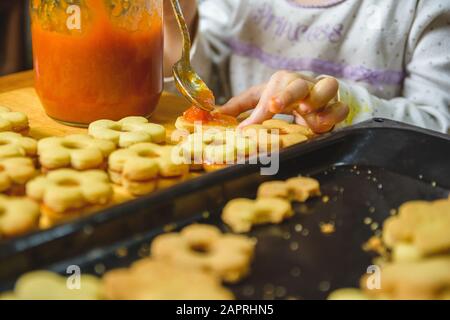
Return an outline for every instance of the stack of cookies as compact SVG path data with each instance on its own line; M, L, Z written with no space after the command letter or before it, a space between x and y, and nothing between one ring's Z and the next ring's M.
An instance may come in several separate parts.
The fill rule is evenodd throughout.
M87 134L77 134L60 137L46 137L38 141L28 136L29 126L27 115L0 106L0 192L4 195L1 202L5 212L12 212L8 208L17 206L19 201L25 201L21 206L29 208L29 215L22 215L19 222L11 222L9 214L0 215L0 238L23 234L39 227L46 228L90 214L112 205L154 192L177 184L192 176L198 171L212 171L220 169L230 164L244 163L253 155L261 151L271 151L270 147L261 147L259 134L252 137L251 128L241 134L234 131L214 130L203 133L198 132L189 134L177 145L166 145L166 131L163 126L149 122L145 117L128 117L119 121L101 120L90 124ZM279 136L268 142L286 147L306 140L313 134L304 127L277 120L272 120L264 123L255 133L260 133L262 129L270 131L270 136L275 136L272 131L280 132ZM35 209L31 209L30 201L39 206L37 216ZM17 223L17 231L10 226Z
M249 157L256 154L257 148L255 141L235 131L208 131L204 133L195 133L191 134L177 146L178 152L185 162L190 164L190 169L194 171L201 170L209 172L222 169L231 164L245 164Z
M178 157L175 147L171 146L162 146L151 143L138 143L127 148L118 150L112 153L109 159L109 173L112 181L117 184L125 187L133 196L141 196L152 192L157 189L161 189L178 183L186 179L189 172L189 165L183 163L182 159Z
M35 168L37 152L37 140L20 135L27 132L28 126L28 120L25 114L18 112L14 112L4 107L0 107L0 214L0 238L8 238L22 235L38 228L40 212L38 204L26 197L25 196L25 185L39 173Z
M25 192L25 184L38 174L35 166L37 151L37 143L34 139L26 137L14 132L0 132L0 192L14 196L23 196Z
M221 169L231 164L242 164L249 163L249 158L260 153L277 152L281 149L305 142L314 136L314 133L309 129L303 126L295 124L291 124L285 121L273 119L266 121L261 125L251 125L241 130L221 128L223 129L211 128L207 129L197 128L197 131L193 133L178 130L172 138L172 143L177 143L186 162L190 162L192 171L203 170L209 172Z
M147 119L139 117L130 117L117 122L103 120L91 124L88 134L78 134L61 137L47 137L38 141L26 136L29 128L27 115L1 107L0 112L0 191L1 195L0 200L0 238L18 236L39 228L43 229L93 213L116 203L115 183L125 186L129 195L121 199L130 199L136 195L143 195L169 183L159 183L151 188L142 188L146 181L141 181L139 175L147 169L134 163L125 165L125 154L135 153L138 157L151 159L152 164L149 169L152 175L157 170L152 178L156 179L161 177L173 179L184 175L188 171L186 165L176 168L164 164L169 157L167 148L153 143L164 143L166 136L165 127L150 123ZM123 179L117 179L116 167L125 166ZM128 175L134 169L140 172ZM158 154L162 159L154 158ZM138 182L132 179L138 177ZM147 149L149 144L152 150Z
M259 148L262 150L269 150L275 144L281 148L287 148L294 145L302 143L313 137L314 133L309 128L296 124L291 124L285 121L276 119L264 121L261 125L251 125L244 128L244 134L254 140L258 141Z

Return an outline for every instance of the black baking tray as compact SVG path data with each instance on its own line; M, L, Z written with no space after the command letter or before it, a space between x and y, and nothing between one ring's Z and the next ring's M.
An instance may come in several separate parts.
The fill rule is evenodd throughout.
M127 266L137 259L149 254L149 245L155 236L169 230L177 229L194 222L214 224L227 231L220 219L221 209L228 200L238 197L254 197L259 184L267 180L282 179L300 175L315 177L321 182L323 196L295 206L296 215L282 224L257 227L249 234L259 239L251 273L244 281L231 287L238 299L323 299L333 289L358 285L359 278L371 264L373 254L361 250L363 243L380 230L383 221L403 203L410 200L431 200L448 197L450 188L450 137L445 135L382 119L374 120L317 138L309 142L283 150L280 154L280 172L275 176L261 176L258 165L236 165L134 201L109 209L104 212L78 221L9 241L0 243L0 290L10 289L18 275L35 269L49 269L63 274L69 265L78 265L84 273L100 274L112 268ZM322 234L320 224L332 222L335 226L335 232L329 235Z

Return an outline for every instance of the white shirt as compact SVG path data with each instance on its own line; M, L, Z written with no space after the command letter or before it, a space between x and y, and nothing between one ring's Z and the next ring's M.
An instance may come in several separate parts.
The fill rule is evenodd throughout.
M250 87L267 81L273 73L279 70L290 70L316 75L329 75L340 79L341 100L350 106L350 115L343 125L349 125L375 117L388 118L447 133L450 117L450 0L333 0L328 6L305 7L292 0L204 0L199 3L200 25L192 57L194 66L203 78L216 89L216 94L228 97L239 94Z

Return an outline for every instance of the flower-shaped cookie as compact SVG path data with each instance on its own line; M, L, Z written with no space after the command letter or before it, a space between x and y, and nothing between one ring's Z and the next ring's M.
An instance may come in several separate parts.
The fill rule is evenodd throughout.
M342 301L355 301L369 300L369 297L363 293L364 292L360 289L354 288L342 288L344 289L339 289L332 292L327 298L327 300Z
M261 124L256 124L254 125L250 125L242 129L242 135L249 138L257 144L258 150L260 152L275 152L280 150L282 144L279 133L272 133L272 130L266 127Z
M40 212L38 204L31 200L26 198L12 197L8 197L0 194L0 238L5 237L13 237L21 235L31 231L37 229Z
M29 127L28 119L27 115L21 112L15 112L6 107L0 106L0 132L10 131L19 132L24 130Z
M97 169L105 165L106 158L115 150L115 146L113 142L93 138L87 135L78 134L61 137L55 137L45 138L39 141L38 148L39 160L44 169L51 170L68 167L80 170Z
M257 152L257 146L255 141L238 133L229 130L225 131L219 131L214 130L203 133L195 133L188 136L183 142L178 145L182 156L186 161L194 165L203 165L204 169L208 171L212 168L234 164L244 163L247 158Z
M422 260L407 262L403 262L389 263L382 266L380 276L381 282L379 288L368 287L367 284L373 282L368 279L369 275L364 276L361 281L362 288L367 295L372 298L382 299L405 300L426 300L449 299L450 281L450 254L440 256L435 256Z
M291 124L286 121L277 119L270 119L272 120L267 120L263 122L263 126L270 129L276 129L280 130L282 134L289 134L298 133L303 135L307 137L311 137L315 135L314 134L310 128L301 125L295 124Z
M164 126L152 123L149 122L146 118L140 117L128 117L119 121L101 120L91 123L89 127L89 133L92 137L111 141L121 148L125 148L138 143L150 142L160 144L165 142L166 136L166 131Z
M0 159L0 192L8 192L15 195L21 195L24 191L24 187L27 182L36 176L37 172L33 162L30 158L20 157L18 158L10 158Z
M279 141L276 143L283 148L286 148L306 141L313 136L313 132L309 128L295 124L289 124L288 122L281 120L274 119L265 121L262 125L252 125L245 128L244 133L245 135L254 139L257 138L260 150L270 150L271 145L277 140L273 137L278 137ZM263 145L263 141L268 144L267 148ZM260 142L261 137L268 137L261 141Z
M69 215L83 210L93 206L102 206L109 203L113 195L113 191L106 173L99 170L91 170L82 172L69 169L61 169L50 172L47 176L40 176L31 181L27 185L26 190L29 197L38 201L53 212L62 214L66 213Z
M106 298L113 300L229 300L233 299L232 293L221 285L221 280L212 274L203 272L192 268L186 268L165 262L152 259L144 259L134 264L128 269L119 269L108 272L103 278L104 289Z
M151 250L152 256L156 259L164 260L179 266L183 266L189 268L196 268L207 272L211 272L227 282L234 283L238 281L248 273L254 251L255 244L253 240L243 236L224 234L216 227L208 225L192 225L185 228L179 233L172 233L164 234L156 238L152 243Z
M70 288L70 279L48 271L35 271L23 275L18 279L15 285L14 291L5 295L1 295L0 299L17 300L97 300L102 298L102 293L101 280L91 275L81 275L79 279L74 279L73 288ZM76 284L75 281L80 281Z
M445 199L432 202L418 201L414 201L406 203L400 207L398 215L390 218L385 221L383 229L383 239L385 244L392 249L394 261L406 261L417 260L427 256L439 254L444 254L450 252L450 200Z
M31 138L23 136L17 133L13 132L0 132L0 159L4 158L13 157L35 157L37 152L37 141Z
M125 186L129 192L135 195L143 195L151 192L155 190L157 185L157 180L159 177L168 178L177 178L185 176L189 170L189 166L183 162L177 153L177 149L172 146L162 146L151 143L140 143L132 146L126 149L121 149L112 153L109 159L109 170L112 181Z
M222 219L235 233L242 233L249 232L253 225L272 223L277 225L294 214L290 202L284 199L276 198L261 198L256 200L246 199L235 199L229 202L225 207L222 214Z
M383 241L392 251L392 257L389 261L384 258L378 278L381 282L378 287L373 288L373 275L367 274L360 280L361 290L349 289L339 290L331 295L330 299L347 299L351 298L358 299L419 300L450 300L450 257L449 253L450 245L449 229L450 225L450 199L431 202L421 201L410 201L400 207L399 214L386 220L383 229Z
M258 198L281 198L293 201L304 202L311 197L316 196L320 196L320 185L318 181L314 179L310 178L302 177L295 177L297 178L292 178L285 181L273 181L264 183L259 187L258 192Z
M361 289L348 288L337 290L331 293L328 300L376 300L380 299L387 300L449 300L450 296L450 280L449 276L450 264L450 257L444 255L422 260L406 262L395 262L382 265L380 276L381 283L379 288L368 287L367 284L372 282L367 275L361 278Z

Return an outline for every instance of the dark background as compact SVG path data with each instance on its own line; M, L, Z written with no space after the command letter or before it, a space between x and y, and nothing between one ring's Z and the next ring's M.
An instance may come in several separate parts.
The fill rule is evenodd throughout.
M32 68L29 26L28 0L0 0L0 76Z

